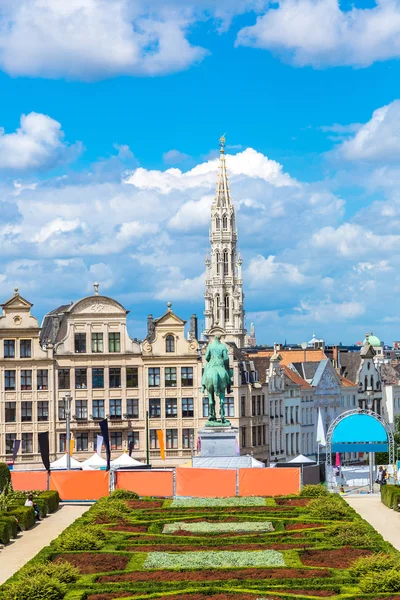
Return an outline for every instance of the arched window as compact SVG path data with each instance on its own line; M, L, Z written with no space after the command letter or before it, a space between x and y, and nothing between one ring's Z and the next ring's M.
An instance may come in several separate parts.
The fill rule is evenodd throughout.
M368 378L369 377L365 376L365 387L364 391L366 391L368 387Z
M225 298L225 322L229 321L229 313L230 315L229 304L230 300L229 299L229 295L226 295Z
M371 366L370 362L368 362L367 365L368 370L370 370L370 366Z
M228 227L227 226L228 222L227 217L226 215L223 215L223 229L226 230L227 230Z
M224 275L228 275L229 271L228 258L228 252L229 251L225 250L223 255L224 261Z
M175 340L173 335L167 335L166 338L166 352L175 352Z
M220 273L220 253L218 252L215 253L216 267L217 275L221 274Z
M219 230L220 228L220 219L218 216L216 219L216 229Z
M219 317L220 299L219 295L218 293L215 297L215 307L214 305L215 311L215 322L218 323L219 321Z
M371 374L370 380L370 384L372 391L374 388L373 381L373 377Z

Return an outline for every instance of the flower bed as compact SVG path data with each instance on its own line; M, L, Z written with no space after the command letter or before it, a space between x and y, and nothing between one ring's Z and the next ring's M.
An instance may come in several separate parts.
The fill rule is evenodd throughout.
M223 508L228 507L236 507L261 506L265 507L267 504L265 498L259 497L232 497L228 498L177 498L172 501L171 508L191 508L214 507L219 507Z
M285 562L282 554L272 550L249 552L221 551L209 552L201 551L195 552L191 551L182 553L154 552L149 553L144 564L144 569L190 568L202 568L253 567L278 566L284 566Z
M201 534L208 533L217 534L222 533L261 532L273 531L272 523L267 521L260 522L250 522L228 523L217 523L203 522L195 523L177 522L164 525L163 533L169 534L181 531L196 533Z
M400 576L394 566L400 565L400 555L346 505L342 498L326 495L309 498L280 497L275 500L262 498L198 499L178 499L175 505L169 500L139 499L118 489L116 494L98 502L37 556L35 578L21 570L12 585L0 587L0 600L20 599L37 600L107 600L129 598L143 600L302 600L333 597L337 600L393 600L399 597ZM355 558L372 555L373 560L361 560L353 566ZM379 577L376 591L367 583ZM74 576L68 578L67 568L76 567ZM19 591L17 597L13 589L14 583ZM12 523L7 526L12 534ZM325 491L318 488L318 495Z

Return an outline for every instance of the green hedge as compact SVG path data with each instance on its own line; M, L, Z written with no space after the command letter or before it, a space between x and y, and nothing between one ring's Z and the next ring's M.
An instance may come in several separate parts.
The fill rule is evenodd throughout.
M392 509L396 511L400 511L400 506L399 508L400 500L400 486L396 485L391 485L387 484L381 487L381 500L383 504Z
M0 540L3 544L7 544L11 538L15 538L18 532L18 525L15 517L10 515L0 514Z
M18 527L23 531L24 531L30 528L34 525L36 520L34 511L33 507L19 506L16 506L9 508L9 513L17 518L18 522Z
M45 492L41 492L38 496L38 499L43 499L47 501L48 505L48 513L52 513L58 510L59 506L60 499L59 495L57 491L43 491Z

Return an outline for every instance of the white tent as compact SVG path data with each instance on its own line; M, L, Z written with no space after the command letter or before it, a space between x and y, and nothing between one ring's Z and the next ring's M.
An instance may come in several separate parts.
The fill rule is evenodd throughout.
M53 470L66 470L67 468L67 454L65 453L62 457L50 463L50 469ZM82 468L82 464L78 461L71 457L70 460L70 468L73 469L80 469Z
M111 462L111 466L115 468L132 467L142 467L145 465L144 464L132 458L125 452L116 459L112 461Z
M289 461L287 462L290 463L301 463L306 464L311 463L315 463L315 461L310 459L307 457L301 454Z
M107 461L98 454L96 451L93 455L82 463L82 469L85 470L99 469L102 467L106 467L107 463Z
M224 469L235 468L264 468L265 464L262 462L249 455L244 456L226 457L193 457L193 468L220 468Z

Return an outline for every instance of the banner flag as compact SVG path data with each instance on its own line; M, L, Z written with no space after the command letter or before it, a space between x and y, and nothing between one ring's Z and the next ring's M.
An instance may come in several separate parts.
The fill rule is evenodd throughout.
M236 455L240 455L240 449L238 437L236 437L235 440L235 453Z
M21 441L16 439L15 438L13 446L13 450L12 461L14 462L15 460L20 447Z
M38 438L39 448L41 455L43 463L47 471L50 471L49 448L49 432L42 432L38 434Z
M69 453L71 457L74 449L75 441L74 439L70 439L70 446Z
M129 444L129 450L128 448L129 457L131 457L134 447L134 441L130 441Z
M162 460L165 460L165 449L163 431L161 430L157 430L157 436L159 444L160 450L160 456Z
M99 435L97 435L96 452L100 457L101 455L101 450L103 443L103 436Z
M111 456L110 445L109 436L108 423L107 419L105 419L100 422L100 426L101 432L106 450L106 455L107 465L106 470L109 471L110 469L110 460Z
M201 450L201 440L200 436L198 436L197 441L196 448L197 452L200 452Z
M317 436L316 441L322 446L326 446L326 441L324 427L322 419L321 410L319 407L318 417L317 432Z

